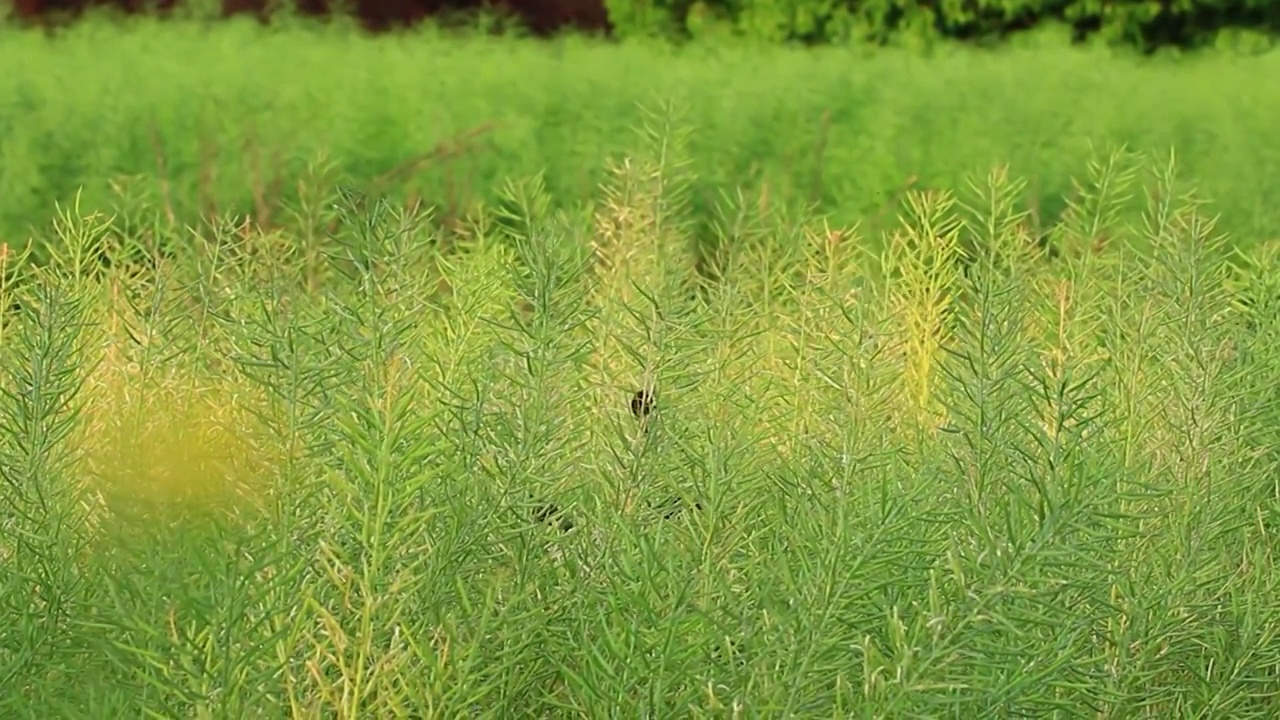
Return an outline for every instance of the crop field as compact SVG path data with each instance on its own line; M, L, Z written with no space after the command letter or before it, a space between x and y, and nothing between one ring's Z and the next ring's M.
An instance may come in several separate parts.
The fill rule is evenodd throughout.
M262 224L290 225L300 179L316 166L373 194L420 200L439 207L442 220L467 214L481 201L493 202L504 181L543 175L554 204L567 208L594 198L607 159L629 151L639 105L674 102L697 180L689 197L699 239L713 238L723 194L739 190L770 204L821 210L841 224L890 224L904 190L952 188L1000 163L1028 181L1021 203L1041 225L1052 226L1088 160L1121 145L1143 154L1177 151L1180 165L1222 216L1221 225L1240 244L1280 237L1280 182L1274 169L1280 166L1280 53L1250 58L1221 54L1139 61L1055 44L1050 37L1000 51L935 50L930 58L904 51L718 46L610 46L572 38L545 44L494 39L459 40L424 33L371 39L340 31L266 30L241 22L215 28L139 22L124 29L90 21L55 38L0 28L0 237L15 243L48 232L51 207L82 192L82 207L110 212L122 207L160 207L183 223L226 212L251 216Z
M1280 698L1280 253L1267 164L1280 157L1280 88L1262 82L1276 57L1131 61L1063 48L929 56L798 51L522 43L421 37L370 40L300 29L258 35L250 26L112 28L90 22L57 42L8 30L0 38L3 207L0 292L0 716L19 718L1276 718Z

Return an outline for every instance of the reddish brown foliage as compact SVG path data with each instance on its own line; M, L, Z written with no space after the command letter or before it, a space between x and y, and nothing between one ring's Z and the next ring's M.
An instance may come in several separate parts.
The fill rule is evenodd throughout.
M483 8L517 20L536 35L544 36L568 29L608 33L609 25L603 0L351 0L350 4L365 27L376 31L415 24L425 18L462 14ZM111 6L131 14L147 11L148 6L165 12L177 4L175 0L14 0L14 13L20 20L41 21L56 15L75 15L89 7ZM221 0L224 15L249 13L262 16L269 0ZM334 3L329 0L295 0L300 12L312 15L325 15Z

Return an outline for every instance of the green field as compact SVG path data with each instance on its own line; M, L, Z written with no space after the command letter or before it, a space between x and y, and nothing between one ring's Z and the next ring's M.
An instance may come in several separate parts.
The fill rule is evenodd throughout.
M376 41L303 32L86 25L58 43L6 30L0 37L3 229L0 265L0 609L0 716L7 718L1191 718L1276 718L1280 704L1280 254L1273 197L1279 57L1133 61L1066 49L934 54L596 46L410 37ZM474 129L473 148L444 165L427 152Z
M1139 61L1042 41L1000 52L939 49L930 58L894 51L713 46L678 49L644 45L614 47L572 39L544 45L498 40L452 40L422 33L395 39L291 31L269 32L247 23L220 27L138 25L126 30L92 22L52 41L39 34L0 31L0 237L21 242L31 231L46 232L53 201L68 202L81 189L84 208L115 209L122 191L130 204L163 207L181 222L194 222L200 213L245 214L266 222L289 223L279 204L294 200L308 164L323 153L336 175L368 191L417 197L441 207L441 215L465 214L479 200L491 200L503 181L543 173L554 203L567 206L593 197L607 158L633 149L638 107L672 100L690 137L688 154L697 179L691 201L702 239L712 237L722 193L738 188L777 205L817 205L841 224L891 217L903 188L957 188L965 177L1004 162L1029 181L1025 201L1049 225L1092 156L1122 145L1139 152L1178 152L1180 166L1223 215L1222 225L1241 243L1280 237L1279 181L1273 168L1280 167L1280 52L1250 59L1219 55Z

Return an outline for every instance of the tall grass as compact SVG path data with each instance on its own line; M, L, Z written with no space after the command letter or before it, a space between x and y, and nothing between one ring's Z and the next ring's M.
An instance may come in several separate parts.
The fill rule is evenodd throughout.
M99 266L128 243L113 218L72 206L59 216L57 259L39 271L7 254L3 304L22 303L1 336L3 445L0 705L13 717L1011 717L1274 717L1280 698L1280 584L1273 564L1280 516L1280 377L1274 244L1233 263L1208 211L1181 187L1173 162L1116 154L1094 162L1053 238L1065 255L1051 261L1030 234L1017 177L1000 168L952 192L915 193L886 239L810 216L788 223L748 199L733 207L747 233L715 259L715 284L693 270L687 137L658 115L639 150L614 163L588 211L557 212L541 178L506 185L502 216L479 216L452 248L424 218L377 198L304 186L315 221L333 231L308 237L232 223L157 239L184 250L150 264Z
M722 189L739 187L762 204L795 208L815 204L841 225L875 220L877 235L891 226L904 190L951 188L999 163L1028 181L1019 202L1043 228L1058 221L1073 176L1097 148L1124 145L1144 153L1179 147L1183 169L1223 213L1224 229L1245 246L1277 237L1275 165L1279 164L1277 54L1245 59L1219 54L1142 61L1048 43L999 51L938 50L931 58L898 51L806 50L719 45L673 48L567 39L551 43L441 37L424 32L376 40L294 24L271 30L240 22L219 25L91 20L50 39L42 33L0 29L0 236L16 243L45 228L48 209L81 193L82 208L107 212L119 206L167 208L180 225L229 211L295 230L297 220L284 211L313 159L326 156L336 181L440 206L437 221L448 223L482 200L492 203L502 183L542 173L554 206L568 210L606 179L599 159L625 152L636 103L675 97L686 109L690 158L698 178L689 195L697 236L710 238Z

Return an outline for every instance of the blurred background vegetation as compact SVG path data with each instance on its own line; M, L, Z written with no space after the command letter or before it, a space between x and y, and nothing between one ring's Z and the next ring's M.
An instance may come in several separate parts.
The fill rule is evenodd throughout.
M964 178L1001 163L1029 181L1023 204L1037 224L1053 225L1090 159L1119 146L1143 153L1178 152L1179 167L1223 216L1220 228L1246 246L1277 238L1280 152L1280 56L1272 52L1280 6L1258 0L1181 3L1080 0L1013 0L925 3L908 0L541 0L509 3L363 2L346 6L249 0L73 5L18 1L0 38L0 240L18 246L33 238L39 258L55 203L125 214L127 222L193 226L230 215L268 228L294 223L309 190L338 183L407 203L433 205L435 221L447 227L491 204L504 181L541 175L558 206L582 205L595 196L607 160L631 149L640 105L674 100L689 137L693 233L705 243L725 224L723 196L732 187L770 213L822 212L838 225L888 223L907 189L959 188Z
M1280 195L1279 54L1245 59L1222 51L1142 60L1102 48L1073 48L1046 32L1033 45L987 50L948 45L932 52L841 46L806 50L728 40L682 47L637 39L616 47L578 36L537 43L481 36L456 39L430 29L376 40L354 32L264 28L248 20L217 27L138 20L125 26L88 22L55 35L4 31L0 46L0 236L12 244L47 234L54 203L70 204L79 192L83 210L157 212L164 223L194 224L212 216L241 215L265 226L288 224L308 187L342 182L370 193L436 206L436 220L446 224L492 202L503 181L542 174L554 203L567 206L594 197L606 160L633 147L638 104L672 100L690 132L687 159L694 178L692 216L699 235L724 220L716 209L726 188L737 188L763 206L789 212L813 205L837 224L889 222L905 189L959 188L964 178L1003 162L1029 182L1024 206L1049 225L1090 159L1121 144L1133 151L1162 154L1177 148L1179 166L1223 216L1221 227L1242 243L1276 238L1280 209L1268 199Z

